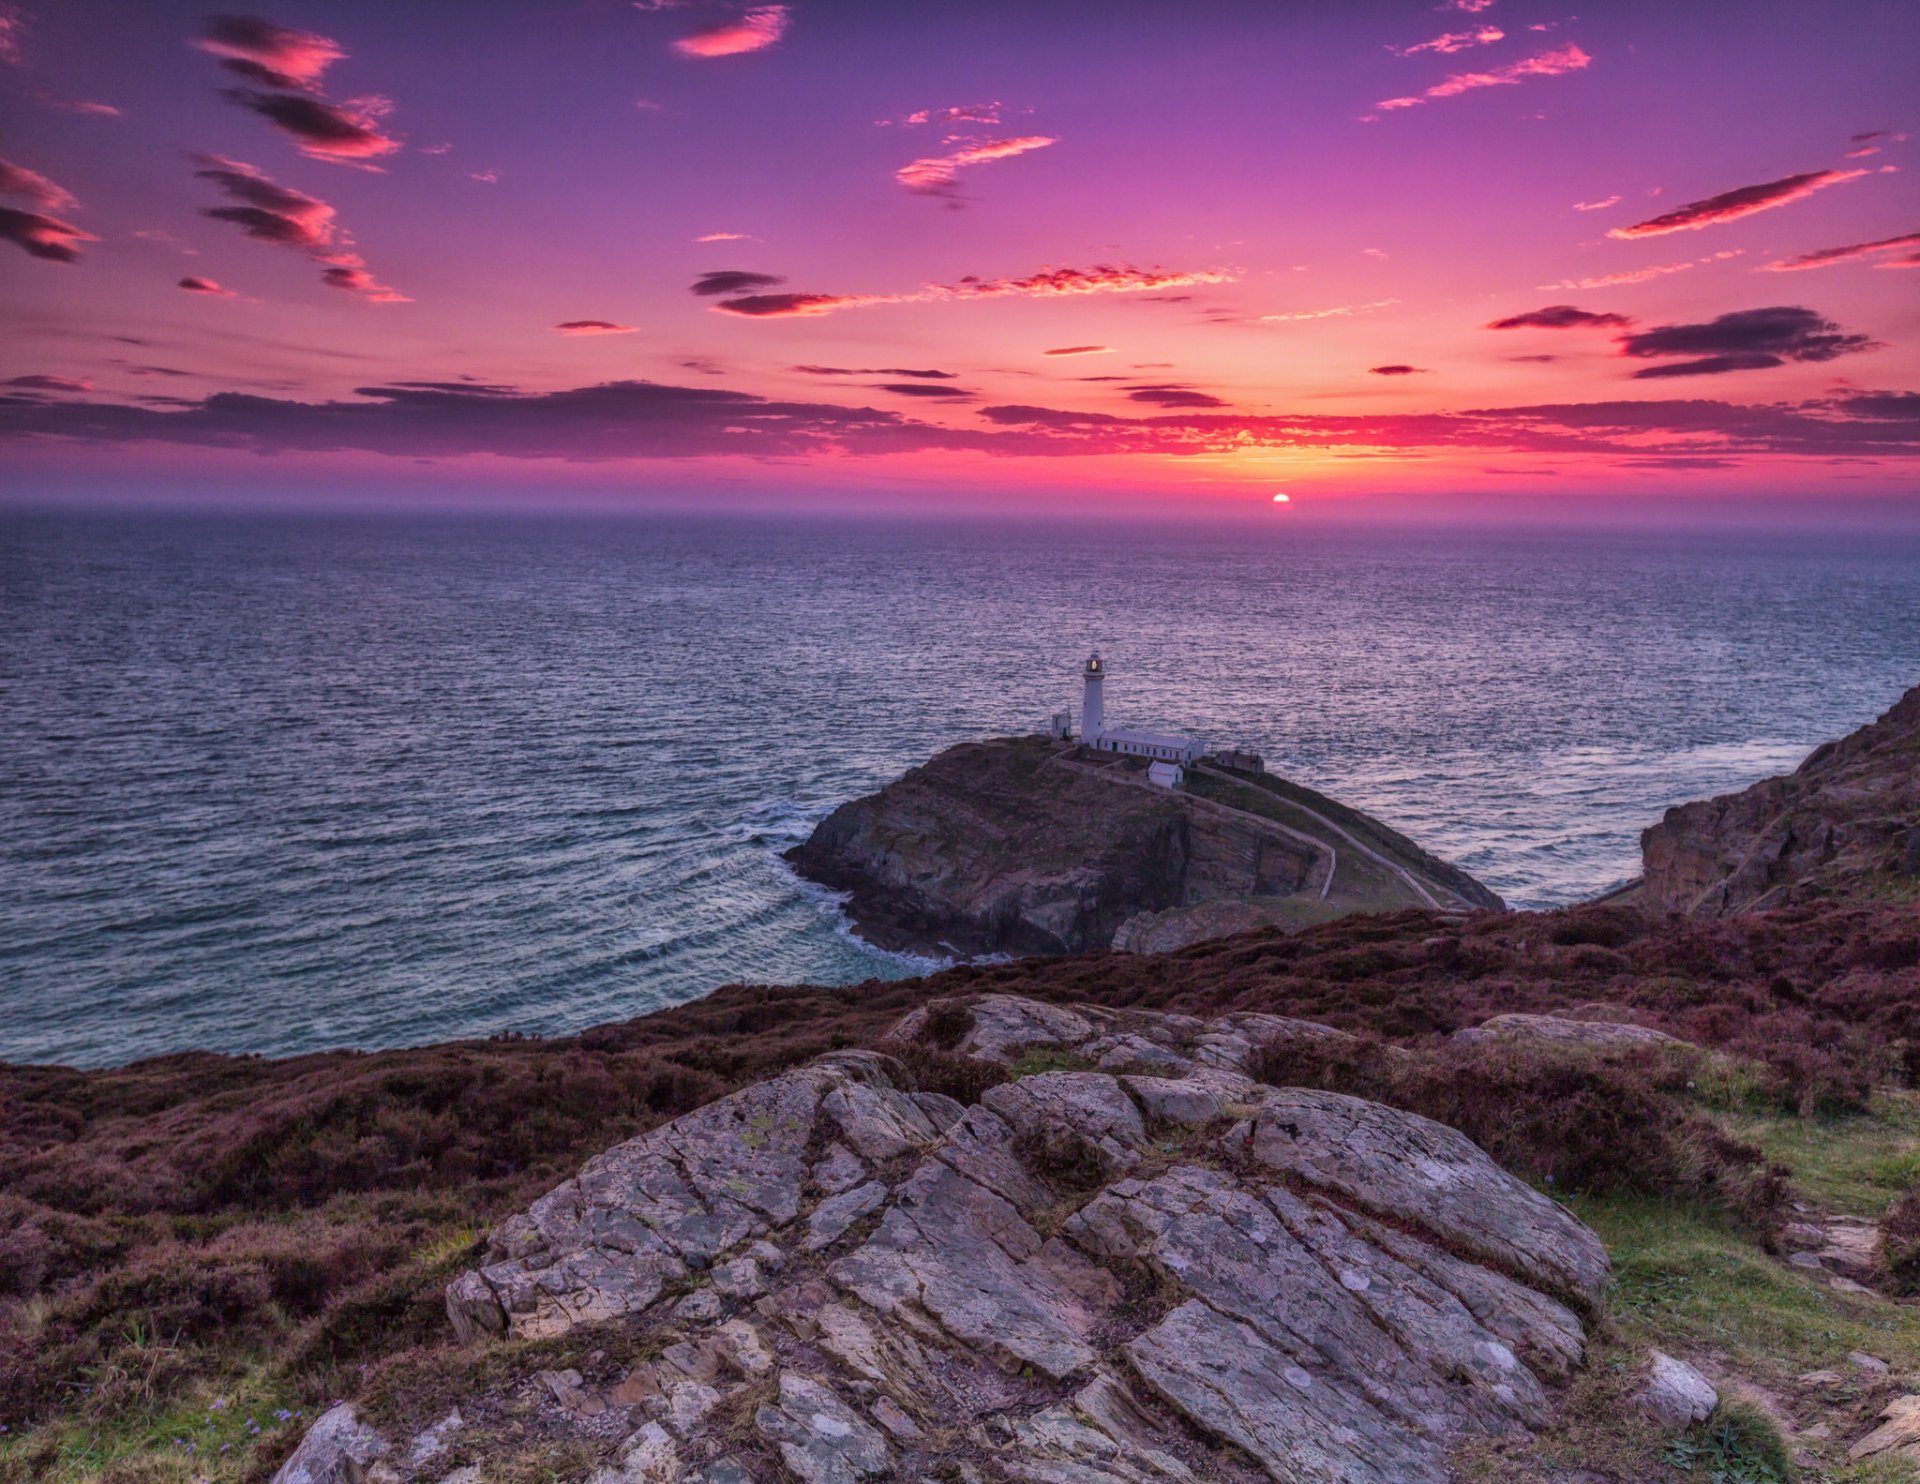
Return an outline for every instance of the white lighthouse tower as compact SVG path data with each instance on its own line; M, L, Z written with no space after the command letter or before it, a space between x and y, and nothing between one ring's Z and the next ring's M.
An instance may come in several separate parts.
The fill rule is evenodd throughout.
M1086 661L1084 669L1084 689L1082 713L1082 744L1095 746L1103 730L1103 683L1105 671L1102 658L1096 653Z

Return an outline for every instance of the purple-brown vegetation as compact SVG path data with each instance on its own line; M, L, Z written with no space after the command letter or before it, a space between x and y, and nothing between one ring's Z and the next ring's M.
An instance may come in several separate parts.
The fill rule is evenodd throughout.
M1610 1055L1586 1065L1443 1045L1438 1038L1502 1012L1570 1010L1649 1025L1753 1062L1758 1096L1809 1115L1859 1107L1871 1083L1911 1084L1920 1065L1920 906L1806 907L1732 920L1649 918L1607 907L1455 920L1420 912L1344 920L1293 936L1262 932L1154 958L1114 953L955 968L924 981L831 988L728 988L696 1004L554 1040L497 1039L368 1054L328 1053L280 1061L192 1054L99 1071L0 1066L0 1421L15 1431L57 1410L113 1417L130 1405L134 1355L141 1406L244 1364L266 1364L308 1403L354 1392L362 1364L446 1340L440 1286L472 1256L484 1225L526 1204L594 1152L732 1089L837 1046L870 1043L924 999L982 991L1202 1013L1255 1009L1309 1018L1422 1052L1395 1069L1375 1054L1268 1072L1367 1092L1458 1124L1515 1167L1566 1188L1604 1188L1632 1168L1637 1186L1720 1202L1765 1230L1777 1198L1772 1175L1748 1151L1673 1113L1673 1089L1653 1062ZM935 1050L917 1053L913 1070L928 1086L971 1097L994 1072Z

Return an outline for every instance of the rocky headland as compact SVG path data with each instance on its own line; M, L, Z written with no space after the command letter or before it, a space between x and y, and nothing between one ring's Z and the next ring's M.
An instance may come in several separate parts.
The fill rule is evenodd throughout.
M1810 900L1865 897L1912 901L1920 875L1920 687L1914 688L1877 721L1843 739L1821 745L1790 775L1767 779L1743 791L1675 807L1643 834L1644 878L1639 898L1649 907L1706 916L1725 916Z
M999 739L953 746L874 794L836 808L788 858L803 876L847 894L846 910L857 933L882 947L934 955L1061 954L1113 946L1151 953L1265 926L1302 927L1355 912L1424 908L1446 911L1499 910L1495 894L1373 818L1281 778L1199 763L1178 790L1151 785L1144 762L1040 737Z

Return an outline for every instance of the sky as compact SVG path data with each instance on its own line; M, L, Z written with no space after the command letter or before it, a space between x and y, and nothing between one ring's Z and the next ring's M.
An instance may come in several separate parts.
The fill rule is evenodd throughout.
M1908 0L1257 0L1016 0L724 3L714 0L283 0L270 11L219 13L169 0L18 0L0 21L0 498L823 506L1290 513L1382 501L1439 511L1517 495L1539 504L1920 507L1920 9Z

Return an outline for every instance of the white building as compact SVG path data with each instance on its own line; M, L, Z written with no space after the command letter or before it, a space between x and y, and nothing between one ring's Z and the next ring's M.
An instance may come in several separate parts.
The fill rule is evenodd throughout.
M1204 752L1204 745L1198 738L1123 728L1104 728L1103 689L1106 668L1100 656L1096 653L1085 662L1081 742L1093 749L1144 758L1151 763L1193 764Z
M1160 786L1171 788L1184 784L1184 769L1180 764L1166 761L1156 761L1149 764L1148 775L1150 783Z

